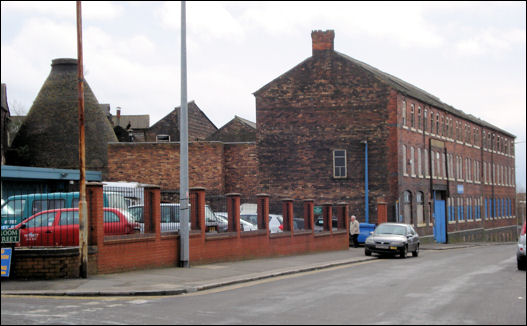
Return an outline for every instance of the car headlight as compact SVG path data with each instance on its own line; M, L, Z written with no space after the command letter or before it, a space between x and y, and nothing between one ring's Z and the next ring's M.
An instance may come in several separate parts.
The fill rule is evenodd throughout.
M367 244L374 244L373 236L372 238L371 236L367 238L365 242Z

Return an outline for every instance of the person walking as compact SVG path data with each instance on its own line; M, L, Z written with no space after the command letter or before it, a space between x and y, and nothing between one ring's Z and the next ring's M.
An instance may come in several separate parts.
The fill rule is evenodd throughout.
M351 215L350 232L350 239L352 244L353 242L353 245L356 249L358 246L358 236L360 232L360 227L359 223L356 218L357 217L353 215L352 217Z

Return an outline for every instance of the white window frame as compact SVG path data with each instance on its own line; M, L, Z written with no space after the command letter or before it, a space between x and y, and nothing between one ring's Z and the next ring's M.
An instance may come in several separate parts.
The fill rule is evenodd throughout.
M333 178L338 179L343 179L347 178L347 151L344 149L334 149L333 152ZM336 164L336 158L341 158L343 156L339 156L337 157L337 152L344 152L344 166L338 166ZM342 176L343 175L336 176L336 169L338 167L339 169L343 168L344 170L344 175Z
M156 135L156 142L170 142L170 135L166 134L160 134Z

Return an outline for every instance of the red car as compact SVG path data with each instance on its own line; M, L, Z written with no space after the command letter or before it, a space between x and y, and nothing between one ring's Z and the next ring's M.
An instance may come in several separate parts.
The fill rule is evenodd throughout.
M43 211L36 214L28 218L15 226L15 229L20 229L20 246L79 246L79 208L68 208ZM139 224L133 221L129 213L116 208L104 208L104 231L105 235L119 235L139 232Z

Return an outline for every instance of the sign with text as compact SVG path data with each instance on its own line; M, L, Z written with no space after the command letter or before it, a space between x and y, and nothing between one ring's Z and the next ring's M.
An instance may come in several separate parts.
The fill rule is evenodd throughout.
M464 192L464 185L457 185L457 193L459 194L463 194Z
M20 230L18 229L2 229L1 232L1 239L2 237L1 243L4 244L16 243L20 242Z
M1 277L9 277L10 267L11 264L12 248L1 248Z

